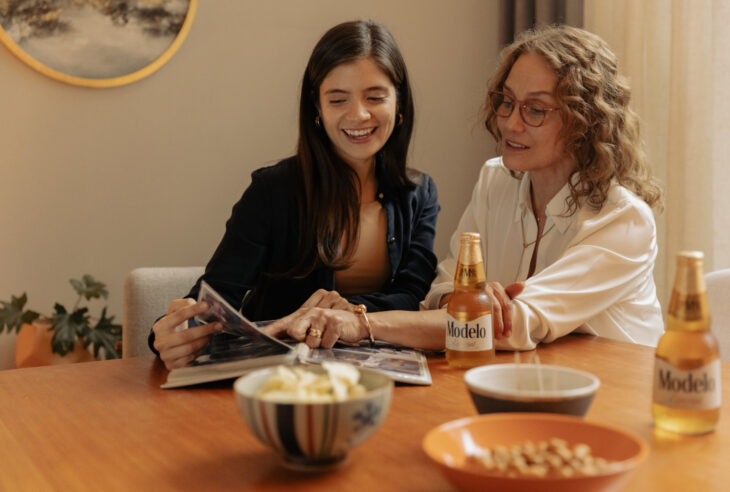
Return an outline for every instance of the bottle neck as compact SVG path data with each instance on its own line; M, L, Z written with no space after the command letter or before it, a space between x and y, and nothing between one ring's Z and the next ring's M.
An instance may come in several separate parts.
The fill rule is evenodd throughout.
M701 331L708 330L710 317L702 266L701 262L684 258L679 261L668 312L667 327L668 331L680 330L685 331Z
M482 257L481 244L479 235L471 233L463 233L462 238L457 267L454 279L454 286L455 290L467 288L484 287L486 280L485 270Z
M475 264L465 264L460 261L457 266L454 282L454 286L455 290L466 288L484 287L486 283L486 278L483 264L481 261Z
M710 317L708 301L705 293L697 294L682 294L675 289L672 294L667 319L667 331L705 331L710 329Z

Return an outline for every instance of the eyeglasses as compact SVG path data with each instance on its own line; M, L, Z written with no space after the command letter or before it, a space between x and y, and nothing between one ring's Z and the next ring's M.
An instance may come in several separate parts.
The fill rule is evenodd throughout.
M517 104L519 108L519 113L524 123L529 126L538 127L543 124L549 112L557 110L561 108L553 108L545 107L534 101L527 102L518 100L511 96L502 92L494 91L489 93L489 98L492 109L498 117L508 118Z

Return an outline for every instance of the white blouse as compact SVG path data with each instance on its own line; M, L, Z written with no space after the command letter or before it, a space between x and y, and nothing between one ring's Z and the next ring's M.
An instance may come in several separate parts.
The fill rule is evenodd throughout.
M536 238L537 226L530 204L528 173L516 180L503 165L500 157L487 161L483 167L469 203L451 239L449 256L438 265L438 274L422 306L428 309L437 309L441 296L452 291L462 232L477 232L481 234L487 281L499 281L504 287L516 281L525 281L525 290L514 299L513 331L511 337L496 342L497 349L530 350L540 342L550 342L573 331L583 332L620 340L655 346L664 330L662 315L653 278L653 269L657 251L655 220L650 207L630 191L616 183L610 187L607 200L599 212L586 205L567 217L565 199L570 195L567 183L547 205L544 235L540 242L534 275L526 280Z

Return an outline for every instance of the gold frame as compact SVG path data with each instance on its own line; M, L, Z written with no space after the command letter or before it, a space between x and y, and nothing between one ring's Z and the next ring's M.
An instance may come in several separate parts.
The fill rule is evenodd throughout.
M96 88L104 88L115 87L132 83L150 75L163 66L177 51L187 37L197 10L198 0L190 0L188 11L180 31L167 49L156 59L148 65L132 73L117 77L96 79L75 76L64 73L49 67L32 57L16 44L10 36L0 26L0 41L15 55L26 64L42 74L54 79L71 85Z

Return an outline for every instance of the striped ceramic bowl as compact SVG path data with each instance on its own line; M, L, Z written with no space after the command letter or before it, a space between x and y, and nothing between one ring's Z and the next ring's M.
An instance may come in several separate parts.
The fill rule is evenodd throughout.
M394 384L388 377L376 372L359 368L361 375L360 383L367 389L367 393L361 397L340 402L326 403L281 403L259 399L254 396L263 383L276 371L276 367L253 371L237 379L233 385L237 406L251 432L263 443L272 448L284 458L284 463L291 468L324 469L338 466L343 463L349 450L371 436L381 424L388 412ZM306 368L314 372L324 372L321 366L313 365Z

